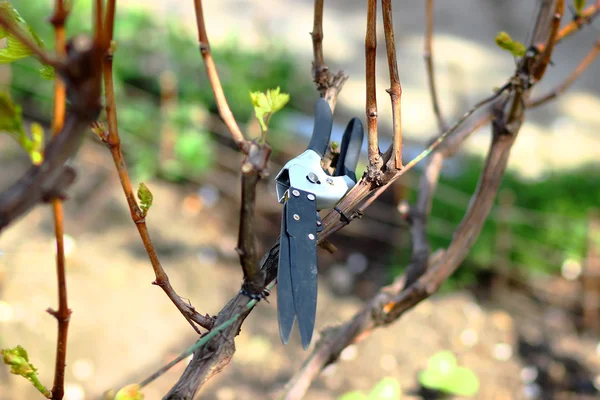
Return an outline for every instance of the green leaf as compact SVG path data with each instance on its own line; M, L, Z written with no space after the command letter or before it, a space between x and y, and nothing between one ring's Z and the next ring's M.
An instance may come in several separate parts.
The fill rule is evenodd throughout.
M397 400L401 398L402 392L400 385L397 379L390 377L386 377L379 381L377 384L369 394L368 400Z
M0 49L0 64L7 64L32 55L32 50L21 42L16 37L0 27L0 39L7 38L7 44L5 48ZM43 49L45 47L43 42L39 36L27 22L22 18L18 12L8 1L0 0L0 13L3 14L20 29L27 32L36 45ZM53 79L49 78L50 74L47 68L52 68L44 66L40 70L40 74L46 79Z
M259 121L263 135L267 132L269 121L272 115L283 108L288 103L290 98L289 94L280 92L280 86L275 89L270 89L265 92L250 92L250 96L255 112L256 117Z
M573 2L577 17L578 16L580 16L582 12L586 2L585 0L574 0Z
M137 195L140 202L140 207L142 211L143 216L145 217L153 202L153 195L149 189L144 183L140 183L138 189Z
M21 107L15 103L14 103L8 92L0 92L0 131L4 131L11 135L21 146L25 147L27 137L23 128L23 124Z
M140 389L139 384L130 384L120 389L115 396L114 400L143 400L144 396Z
M438 372L441 374L448 374L452 373L457 366L457 361L454 355L449 351L440 351L432 356L429 360L428 365L428 369Z
M469 368L458 367L456 359L452 353L448 351L440 351L430 358L427 369L419 373L418 381L424 387L431 389L438 390L457 395L466 396L472 396L476 394L479 388L479 382L477 377Z
M51 80L55 79L56 75L54 68L48 65L43 65L39 70L40 76L43 78L47 80Z
M524 56L526 51L526 47L521 43L512 39L508 33L504 32L500 32L496 35L495 40L496 44L501 48L510 52L515 56L518 57Z
M368 400L368 396L363 393L359 391L352 391L354 392L349 392L344 394L337 399L339 400Z
M467 368L462 367L458 367L444 382L440 389L446 392L461 396L474 396L479 391L479 382L477 377L474 372Z
M10 372L13 374L22 376L31 382L45 397L49 398L51 397L51 393L38 379L37 369L29 362L27 351L19 345L12 349L4 349L0 350L3 358L3 362L10 367Z
M28 152L32 161L33 165L39 165L43 162L44 142L45 133L43 128L40 124L36 123L32 123L31 128L31 146Z

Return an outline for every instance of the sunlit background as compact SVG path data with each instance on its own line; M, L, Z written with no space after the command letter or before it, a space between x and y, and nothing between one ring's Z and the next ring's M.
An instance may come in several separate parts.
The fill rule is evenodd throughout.
M369 392L386 376L403 391L403 399L434 398L439 393L423 388L422 373L448 361L448 351L477 377L479 399L596 398L600 389L600 174L600 69L598 60L559 99L529 112L511 156L510 165L492 213L467 260L433 300L427 300L395 324L344 350L340 361L326 369L307 394L307 399L337 399L351 391ZM192 1L119 1L115 36L118 46L114 59L119 125L123 147L133 183L146 182L156 198L147 220L157 251L176 291L203 313L216 314L238 290L242 277L235 248L237 237L240 157L218 115L197 44ZM105 391L140 381L194 343L196 335L161 290L151 284L154 275L129 213L109 151L91 134L77 156L78 179L65 206L69 304L73 311L69 333L66 399L100 399ZM212 51L232 111L248 137L260 134L248 92L278 87L292 96L289 105L273 118L267 141L273 146L272 178L286 161L303 151L312 129L312 108L317 96L311 77L313 1L306 0L223 0L203 5ZM448 121L455 121L470 107L506 82L515 69L515 59L493 43L499 30L525 42L534 17L535 0L437 0L434 51L442 112ZM397 206L415 198L420 171L418 167L392 187L363 217L331 238L339 250L334 254L321 253L318 329L347 320L365 300L403 271L410 257L411 237ZM57 304L51 210L42 205L0 236L0 347L25 346L45 385L52 386L57 322L44 310ZM260 304L244 324L236 343L237 351L229 367L207 384L200 397L210 399L263 399L280 390L305 358L297 337L284 347L278 337L276 303ZM424 2L394 1L406 160L416 156L438 132L430 101L423 60ZM331 71L343 70L350 76L339 98L332 140L338 140L347 121L355 115L365 121L364 46L366 7L364 0L325 1L324 54ZM490 140L489 126L470 137L461 152L445 164L429 221L429 239L433 251L447 246L469 203ZM50 125L54 84L39 76L40 64L32 58L0 66L0 83L22 107L25 120ZM593 46L600 26L597 22L557 46L549 72L534 93L542 94L561 83ZM279 233L280 209L271 178L263 182L256 207L260 251L267 250ZM379 20L378 79L379 127L384 148L390 142L391 120L383 30ZM29 164L27 156L8 135L0 135L0 190L16 180ZM51 1L12 0L22 16L52 49ZM34 399L40 397L28 382L0 367L0 399ZM90 32L91 1L76 0L67 27L69 34ZM145 389L146 399L161 399L186 367L179 365Z

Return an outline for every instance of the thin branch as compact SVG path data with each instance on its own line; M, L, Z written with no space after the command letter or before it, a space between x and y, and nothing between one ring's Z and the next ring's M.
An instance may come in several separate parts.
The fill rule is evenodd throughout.
M66 268L64 248L64 216L61 198L55 198L52 203L55 231L56 249L57 253L56 266L58 293L58 310L46 310L57 319L58 325L54 378L52 390L52 400L61 400L64 396L64 384L66 360L68 330L71 312L68 306L66 275ZM54 11L50 21L54 27L56 53L62 58L66 57L66 45L65 22L68 13L63 0L56 0ZM62 131L65 121L66 97L66 88L62 79L57 75L55 80L54 101L54 116L52 126L53 136L57 136Z
M325 98L333 112L335 107L339 93L348 78L343 71L339 71L337 74L333 75L330 71L324 60L323 53L323 10L324 0L315 0L314 7L314 12L313 29L311 33L313 48L314 59L312 65L312 75L318 91L320 92L321 97Z
M580 63L567 78L563 83L550 92L536 99L528 101L527 106L529 108L533 108L542 105L555 98L567 90L573 83L593 62L600 52L600 39L598 39L594 46Z
M117 120L117 115L112 68L113 60L112 48L105 55L102 65L104 80L106 104L106 111L108 123L108 133L102 132L100 126L96 124L96 128L100 130L99 135L110 151L114 161L129 208L132 219L136 226L154 271L156 280L152 283L162 288L167 295L197 333L201 332L194 323L195 322L206 329L211 329L213 324L212 318L200 314L190 305L185 302L175 291L171 285L168 277L159 260L149 234L144 215L137 203L121 149ZM113 39L113 30L107 30L114 26L114 18L116 7L116 0L109 0L105 20L105 31L109 44Z
M210 44L207 35L204 20L202 5L202 0L194 0L200 52L203 57L207 75L210 82L221 118L229 130L235 142L242 152L248 153L248 145L233 115L229 106L222 87L210 49Z
M426 26L424 50L424 57L426 65L426 69L429 86L429 90L432 103L433 110L437 120L438 126L440 132L447 130L447 124L441 112L439 104L438 94L437 94L433 60L433 48L432 50L434 19L434 0L426 0Z
M64 382L66 361L67 339L71 311L68 307L65 265L64 242L64 230L63 223L64 219L62 203L60 200L53 200L53 209L57 256L56 265L58 288L58 294L59 306L57 311L48 307L47 312L54 316L58 323L58 331L56 349L56 354L54 380L52 390L52 400L61 400L64 395Z
M587 24L591 24L592 21L597 17L600 12L600 0L597 0L594 4L587 7L582 11L581 15L577 17L571 22L563 27L558 33L557 38L557 42L559 42L567 37L571 36L571 35L579 30Z
M556 0L555 8L551 15L550 30L546 44L543 50L540 50L541 54L539 58L531 72L534 81L539 81L544 74L547 67L551 60L551 55L553 52L554 47L557 42L558 32L564 11L564 0Z
M321 91L321 96L324 97L329 84L329 69L324 60L323 51L323 28L322 30L323 14L324 0L315 0L314 7L314 14L313 29L311 33L313 48L314 60L312 64L312 73L314 81L317 86L317 90Z
M401 108L401 97L402 91L400 83L396 54L391 0L382 0L383 19L390 80L390 88L386 90L390 96L392 108L393 136L393 149L392 153L394 162L392 168L398 170L402 169L402 131Z
M376 49L377 45L376 30L377 6L376 0L368 0L367 29L365 41L366 79L366 113L368 132L368 159L369 163L367 172L369 179L376 182L380 180L379 176L383 161L381 157L378 143L377 120L376 79Z

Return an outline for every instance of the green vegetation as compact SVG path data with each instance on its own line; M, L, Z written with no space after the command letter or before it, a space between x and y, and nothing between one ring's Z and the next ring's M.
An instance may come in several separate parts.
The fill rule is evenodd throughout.
M467 368L458 366L455 356L449 351L442 351L435 354L429 359L427 369L419 373L418 381L424 387L429 389L436 390L450 394L462 396L474 396L479 391L479 381L474 372Z
M215 100L206 75L193 31L188 31L179 20L168 20L162 24L147 12L129 7L118 10L115 37L118 45L114 60L115 89L117 94L119 126L125 155L136 180L145 180L157 174L172 180L198 177L207 172L214 162L215 148L212 135L206 131L206 121L199 121L198 115L215 114L217 110ZM288 105L291 110L315 93L308 75L308 66L298 66L282 46L269 46L260 52L240 47L232 37L228 42L221 46L212 45L211 49L220 75L223 88L236 119L242 126L254 118L254 110L247 93L281 86L294 100ZM26 117L49 121L51 117L53 82L40 79L38 62L30 57L13 63L11 87L13 98L27 112ZM34 27L40 38L51 47L53 42L52 26L46 21L51 12L51 3L13 0L12 4L20 11L23 18ZM91 2L77 2L67 22L68 35L90 32ZM177 106L167 114L161 113L160 104L161 93L160 84L161 75L166 72L177 79ZM159 159L161 135L166 123L175 134L172 159L166 160ZM273 121L271 128L277 129L280 118Z
M30 363L27 351L19 345L11 349L4 349L0 350L4 364L10 367L10 371L12 374L19 375L30 381L38 391L44 395L47 399L51 397L51 393L39 380L37 369Z
M399 400L402 396L402 391L399 383L397 379L391 377L387 377L380 380L371 391L367 394L360 391L355 391L344 394L337 400Z

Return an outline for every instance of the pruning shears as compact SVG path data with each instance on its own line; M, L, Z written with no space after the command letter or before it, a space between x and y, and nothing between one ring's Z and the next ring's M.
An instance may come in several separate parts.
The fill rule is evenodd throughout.
M316 101L313 133L306 151L289 161L276 176L276 190L279 202L283 204L278 271L278 316L280 336L284 344L288 343L295 319L298 323L302 345L305 350L310 344L314 328L317 302L317 234L323 227L318 211L334 207L339 201L357 182L355 172L362 145L364 133L362 124L358 118L353 118L347 126L343 135L339 156L333 175L329 175L320 164L329 144L333 120L332 112L329 105L323 98Z

